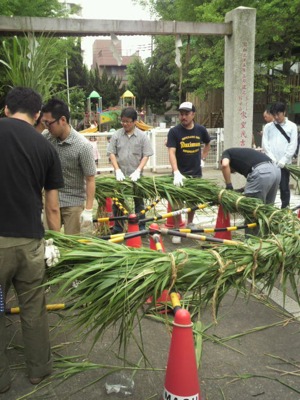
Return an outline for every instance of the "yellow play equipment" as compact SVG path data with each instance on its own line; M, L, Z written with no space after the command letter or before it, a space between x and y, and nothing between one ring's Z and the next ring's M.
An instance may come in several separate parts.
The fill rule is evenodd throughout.
M153 129L153 126L151 126L147 124L146 125L143 121L139 120L141 121L136 121L136 123L135 123L137 128L143 131L147 131Z

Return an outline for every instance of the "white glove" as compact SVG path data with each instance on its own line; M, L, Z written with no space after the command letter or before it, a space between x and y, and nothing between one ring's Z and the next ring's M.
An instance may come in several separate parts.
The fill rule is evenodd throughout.
M125 177L122 171L120 170L122 169L118 169L114 172L116 173L116 177L117 181L121 181L125 180Z
M60 253L58 248L56 247L58 246L53 245L53 239L47 239L49 240L45 240L45 251L44 258L48 267L51 267L58 263L60 257Z
M185 177L178 171L180 170L178 170L174 172L174 177L173 184L176 186L183 186L183 179L185 179Z
M200 166L203 168L205 166L205 162L202 158L201 161Z
M277 164L280 168L284 168L285 167L285 163L280 160L280 161L277 162Z
M140 178L141 172L139 169L137 169L130 175L130 179L134 182L135 182Z
M92 224L93 224L93 209L84 209L80 216L80 223L81 227L87 227Z

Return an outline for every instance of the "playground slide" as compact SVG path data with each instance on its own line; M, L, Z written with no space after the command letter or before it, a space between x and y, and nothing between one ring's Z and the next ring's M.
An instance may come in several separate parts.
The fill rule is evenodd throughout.
M147 124L146 124L142 121L136 121L136 127L143 131L147 131L153 129L153 126L151 126Z
M79 133L84 134L96 133L98 130L98 126L92 126L83 130L79 131Z

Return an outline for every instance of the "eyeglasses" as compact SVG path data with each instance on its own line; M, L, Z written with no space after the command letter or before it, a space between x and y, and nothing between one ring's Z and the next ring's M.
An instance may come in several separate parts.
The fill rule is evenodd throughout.
M56 122L58 122L60 118L58 118L52 121L45 121L45 120L41 122L45 125L45 126L49 128L50 126Z
M122 121L121 119L121 124L124 125L132 124L134 121Z

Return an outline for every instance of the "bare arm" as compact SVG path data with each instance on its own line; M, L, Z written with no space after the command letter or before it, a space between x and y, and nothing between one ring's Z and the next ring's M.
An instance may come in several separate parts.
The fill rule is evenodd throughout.
M148 156L144 156L141 160L139 166L136 168L139 169L141 172L148 161L149 159L149 157Z
M202 153L202 159L206 159L208 154L210 150L210 143L205 143L204 146Z
M178 168L176 156L176 148L171 147L169 148L168 149L169 157L169 161L172 168L173 173L174 172L178 170Z
M86 204L85 208L89 210L93 208L93 204L95 195L95 177L94 175L92 176L87 176L85 177L86 181Z
M119 165L118 164L117 159L115 155L116 154L110 153L109 157L111 161L112 165L114 169L115 170L120 169Z
M48 226L50 230L58 231L59 232L61 227L61 223L60 212L59 203L58 190L56 189L54 190L45 190L45 209L46 219Z
M224 158L221 162L221 167L223 176L226 184L230 184L231 182L231 175L230 164L230 160L228 158Z

